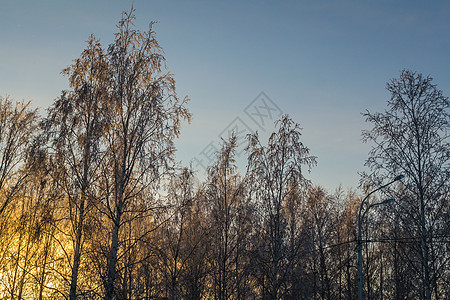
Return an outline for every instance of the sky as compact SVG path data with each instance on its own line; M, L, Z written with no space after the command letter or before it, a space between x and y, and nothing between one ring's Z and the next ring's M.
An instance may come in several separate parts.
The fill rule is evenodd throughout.
M274 120L286 113L302 127L303 143L317 159L317 165L309 173L305 169L305 177L331 191L341 186L345 189L359 187L360 172L367 171L364 164L371 146L361 141L361 130L370 129L361 113L367 110L374 112L384 111L389 95L385 88L386 82L399 76L401 69L410 69L432 77L445 96L450 95L450 1L396 1L392 0L328 1L206 1L156 0L112 1L0 0L0 96L20 101L29 101L45 116L46 110L68 85L68 80L60 72L82 53L91 32L106 46L111 42L122 12L131 9L132 3L136 11L136 28L145 31L152 20L158 22L153 28L167 60L167 69L175 75L178 96L191 98L188 107L193 115L192 123L184 124L177 145L177 158L184 165L193 164L200 176L223 138L234 129L242 136L257 130L263 140L274 130ZM242 144L238 150L238 161L241 171L245 172L245 154Z

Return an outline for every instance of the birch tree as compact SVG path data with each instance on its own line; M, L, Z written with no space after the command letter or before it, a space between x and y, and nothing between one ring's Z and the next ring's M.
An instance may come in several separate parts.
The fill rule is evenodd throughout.
M20 172L20 167L24 164L27 153L28 147L31 144L33 135L36 133L38 116L36 110L32 110L29 103L14 102L7 98L0 97L0 217L2 216L23 183L27 176L26 172Z
M165 65L165 58L153 32L151 23L148 31L142 33L134 28L133 22L135 18L133 9L124 14L117 27L118 31L115 35L115 40L108 48L107 54L110 73L109 91L106 106L108 110L104 112L108 127L105 134L106 159L103 165L103 185L104 194L102 211L110 222L110 240L107 258L107 272L105 282L105 299L113 299L117 272L116 267L118 260L122 225L129 219L124 217L136 208L142 218L151 208L151 197L147 196L140 207L133 207L133 203L144 190L151 189L155 192L161 178L171 167L175 150L172 142L179 134L182 120L189 120L190 115L184 104L189 99L179 100L175 90L175 81L172 74L163 72Z
M315 157L309 154L309 150L300 140L301 135L299 126L287 116L283 116L281 120L276 123L278 130L271 135L266 146L262 146L257 133L248 137L250 142L248 147L249 155L248 171L252 188L252 195L259 203L259 212L261 243L254 253L257 264L261 269L257 278L262 288L263 298L280 299L286 291L286 281L288 258L289 253L286 241L287 220L283 209L285 201L291 191L290 187L299 186L304 188L308 183L304 176L304 168L310 169L315 163Z
M245 243L245 232L242 230L246 227L247 219L246 186L244 180L239 176L235 162L236 141L237 137L233 134L228 141L223 141L222 149L217 153L217 160L208 170L208 176L205 189L206 195L210 208L211 237L213 241L213 245L211 255L211 260L213 279L213 291L216 299L242 298L244 288L242 285L244 264L242 254Z
M439 275L438 271L443 269L443 264L449 264L447 259L432 259L433 252L440 237L448 233L448 224L445 220L445 213L449 211L448 205L450 170L450 147L449 140L450 119L449 110L450 102L432 82L432 78L409 70L403 70L399 78L391 80L386 86L391 95L387 103L387 111L380 113L372 113L367 111L363 114L368 122L372 125L372 129L363 132L363 139L374 144L365 164L372 170L369 180L376 183L379 178L390 178L394 174L405 174L404 187L401 195L396 196L402 209L399 212L402 219L408 218L414 222L404 222L412 225L408 230L412 238L419 241L420 264L414 267L420 275L421 286L416 287L420 292L417 297L431 300L433 292L438 299L442 290L439 286Z
M92 212L95 192L95 188L102 156L101 150L102 140L105 123L101 112L106 109L105 97L107 96L108 68L105 55L100 43L92 34L87 43L87 47L73 64L63 71L69 78L70 90L62 93L49 110L48 116L43 122L43 133L47 138L51 152L53 175L55 187L65 194L66 204L65 214L69 216L69 221L62 230L68 230L72 240L73 248L73 253L70 263L71 267L69 299L76 300L78 276L82 257L85 232L86 228L85 223L89 213Z

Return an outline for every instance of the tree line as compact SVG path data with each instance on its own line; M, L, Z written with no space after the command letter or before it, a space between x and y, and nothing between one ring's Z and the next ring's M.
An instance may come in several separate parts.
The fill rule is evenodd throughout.
M274 131L265 143L256 133L248 136L246 171L241 175L236 165L237 136L224 140L204 179L198 182L192 167L181 166L176 162L174 140L179 136L182 124L192 118L187 106L188 98L179 98L176 92L174 76L165 70L165 58L151 25L144 33L134 28L134 9L123 14L111 45L105 47L91 34L80 57L62 72L68 77L70 88L62 92L42 118L28 103L16 102L6 96L0 99L0 298L8 299L355 299L358 294L357 226L359 210L363 197L400 173L404 178L368 199L366 208L384 199L393 198L395 203L372 208L362 221L363 269L363 291L365 299L450 299L450 189L449 100L432 82L432 78L406 69L386 85L391 96L383 113L362 113L372 127L363 133L363 140L373 145L366 162L368 172L361 174L361 187L345 191L341 189L330 192L306 177L317 161L303 142L299 125L286 115L276 122Z

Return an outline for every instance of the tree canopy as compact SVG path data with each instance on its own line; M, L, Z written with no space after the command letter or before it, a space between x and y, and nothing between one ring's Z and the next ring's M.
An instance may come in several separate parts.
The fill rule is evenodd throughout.
M358 292L358 261L355 249L362 250L364 262L362 288L366 299L450 299L450 186L449 101L428 76L405 69L386 85L390 95L385 112L362 113L371 128L362 132L363 140L373 146L365 163L369 170L361 176L362 186L347 190L328 191L309 178L309 171L320 161L304 143L301 125L287 114L275 122L275 131L265 140L256 132L247 136L245 173L239 170L235 159L240 138L236 132L224 140L211 161L204 179L197 175L198 170L177 162L174 141L191 118L187 97L179 98L174 75L166 70L164 53L156 38L152 21L147 31L142 32L134 27L134 12L123 12L110 45L104 47L93 34L78 58L63 71L70 87L60 93L43 118L26 103L0 97L0 298L5 299L347 299L355 299ZM386 182L400 173L405 178L392 184ZM395 200L393 206L382 205L387 198ZM357 216L361 209L365 210L363 223Z

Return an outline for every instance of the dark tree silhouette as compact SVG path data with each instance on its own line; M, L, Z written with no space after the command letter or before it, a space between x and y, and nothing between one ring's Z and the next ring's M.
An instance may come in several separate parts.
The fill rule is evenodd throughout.
M112 299L114 295L121 227L125 221L124 217L132 208L132 204L141 192L151 187L155 189L161 177L172 167L174 151L173 141L179 134L181 123L185 119L189 120L190 115L184 104L189 99L180 100L175 93L175 82L172 74L162 72L165 60L150 23L149 31L142 33L133 27L134 9L124 14L118 26L118 31L115 35L115 41L109 46L107 55L108 61L108 94L105 115L108 126L105 136L106 159L103 168L103 179L105 194L104 202L105 206L104 212L111 222L111 240L108 253L105 289L105 299ZM148 203L143 206L150 210L151 205Z
M102 160L101 147L101 139L104 133L105 124L102 112L105 108L107 92L107 62L99 41L92 35L87 42L87 47L71 66L64 70L65 74L69 76L71 91L64 91L49 110L48 116L43 122L43 133L49 141L53 166L52 171L56 187L65 193L67 214L70 220L68 225L73 242L73 251L71 267L69 299L74 300L77 296L77 285L86 228L85 222L93 207L98 176L98 170Z
M249 153L248 174L252 188L251 192L254 198L258 200L260 206L258 219L260 220L259 237L261 243L254 252L257 265L260 269L258 277L262 290L263 298L278 299L282 297L286 291L286 285L290 252L287 241L287 220L283 210L286 201L293 189L299 186L306 189L308 182L304 176L304 167L309 168L315 164L315 157L309 155L309 149L300 141L300 126L287 116L283 116L277 123L278 130L271 135L267 146L262 146L257 134L249 136Z
M373 129L363 132L363 140L374 144L366 164L373 171L370 175L369 179L372 183L381 178L389 178L396 174L405 174L403 196L396 196L402 208L400 212L402 218L409 218L411 222L405 220L404 224L408 224L412 227L407 230L420 241L420 265L414 268L420 273L422 294L416 296L431 300L433 288L438 299L440 289L437 283L439 276L436 272L446 260L441 261L431 257L438 254L432 254L436 237L448 233L447 225L443 227L445 214L448 209L448 197L450 173L450 147L449 140L450 119L449 110L450 102L432 82L432 78L407 70L403 70L398 79L391 80L387 85L387 89L391 94L391 98L387 103L388 109L383 113L364 113L367 122L373 125Z

